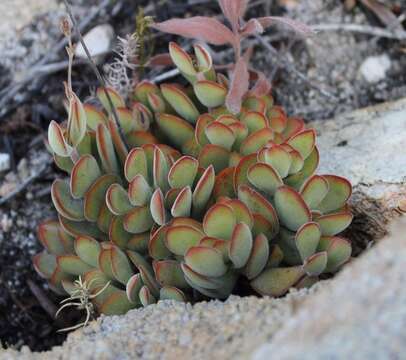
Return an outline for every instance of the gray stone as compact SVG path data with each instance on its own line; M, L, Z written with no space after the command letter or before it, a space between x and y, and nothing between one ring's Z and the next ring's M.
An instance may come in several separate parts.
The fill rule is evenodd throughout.
M367 82L372 83L376 83L380 81L385 79L387 73L391 67L391 60L387 54L385 54L378 56L373 56L366 58L360 67L360 72Z
M103 24L95 27L85 34L83 38L85 44L88 49L91 56L97 60L100 60L100 57L107 54L111 50L112 44L114 37L114 30L111 25L107 24ZM78 43L75 51L75 55L79 58L87 59L87 57L84 49L81 43Z

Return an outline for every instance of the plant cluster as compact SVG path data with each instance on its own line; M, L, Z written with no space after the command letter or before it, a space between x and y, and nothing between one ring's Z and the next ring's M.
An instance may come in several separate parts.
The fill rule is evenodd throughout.
M231 44L235 50L236 62L223 67L231 74L228 78L214 66L210 54L204 46L195 44L191 55L174 43L169 44L170 58L187 82L160 84L144 81L137 83L128 103L112 88L101 88L96 92L102 108L82 103L73 91L68 91L69 112L66 124L51 123L48 132L48 145L58 167L69 174L69 179L56 179L50 192L59 218L41 223L38 234L45 250L34 258L34 266L56 292L69 294L80 302L72 304L88 309L89 300L100 314L122 314L133 308L154 303L161 299L193 301L206 297L224 299L232 293L256 292L263 295L282 296L292 287L310 286L321 277L335 272L350 259L351 243L337 235L350 225L352 217L347 205L352 186L346 179L333 175L315 175L319 160L315 130L305 128L303 119L287 116L282 108L274 104L269 85L263 74L248 67L246 55L241 55L241 38L260 32L275 21L282 21L300 32L310 32L305 26L286 19L271 17L241 21L248 1L222 0L220 4L232 30L214 19L199 17L171 20L152 26L167 32L200 39L215 45ZM81 284L86 284L86 303L78 297L77 278Z

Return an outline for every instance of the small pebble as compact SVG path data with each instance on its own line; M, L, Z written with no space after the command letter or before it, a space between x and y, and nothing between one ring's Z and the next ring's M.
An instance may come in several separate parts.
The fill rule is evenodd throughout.
M372 83L376 83L380 81L385 79L387 71L391 68L391 64L392 64L391 60L387 54L379 56L372 56L367 58L362 64L360 68L360 72L367 82Z

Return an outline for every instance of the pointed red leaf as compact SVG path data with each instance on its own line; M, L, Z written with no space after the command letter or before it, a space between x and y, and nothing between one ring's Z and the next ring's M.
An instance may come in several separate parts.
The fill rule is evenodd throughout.
M235 66L230 86L229 92L226 99L226 104L227 108L231 113L236 114L240 113L242 100L244 96L247 92L249 88L249 75L247 65L244 59L240 58Z
M233 44L235 40L234 34L224 25L215 19L206 17L197 16L184 19L177 18L158 23L153 24L152 27L163 32L179 35L184 37L198 39L214 45L223 45L228 43Z

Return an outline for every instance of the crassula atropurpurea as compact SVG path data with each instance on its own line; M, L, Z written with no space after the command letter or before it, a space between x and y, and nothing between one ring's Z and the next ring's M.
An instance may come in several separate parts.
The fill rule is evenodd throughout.
M285 18L270 17L242 21L248 1L219 0L230 29L213 18L199 17L172 20L152 25L155 29L200 40L213 45L231 44L235 52L235 63L216 67L207 48L197 43L189 54L175 43L169 43L169 54L151 58L149 65L173 63L186 80L175 83L155 84L148 81L139 81L127 102L113 88L100 88L97 92L100 106L83 104L68 85L67 90L69 109L67 122L49 124L48 145L57 166L68 174L68 178L54 180L51 193L59 218L40 224L38 233L45 250L33 258L35 267L57 293L77 295L77 278L87 285L92 305L99 313L118 314L165 299L193 302L203 298L226 298L232 293L253 293L280 297L291 288L309 286L325 275L334 273L351 257L351 244L337 235L350 225L352 217L347 205L352 185L345 179L335 175L316 175L319 158L315 131L306 128L303 119L287 116L282 108L274 104L269 83L264 74L249 67L246 54L241 55L241 39L260 33L275 22L282 22L305 36L312 31L304 25Z

